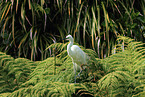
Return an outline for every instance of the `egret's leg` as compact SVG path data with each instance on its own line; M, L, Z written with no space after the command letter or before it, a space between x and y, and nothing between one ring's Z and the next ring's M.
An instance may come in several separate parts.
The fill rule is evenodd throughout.
M73 65L75 76L75 84L76 82L76 76L77 78L76 73L76 66L74 66L77 64L73 63L74 65Z
M77 74L77 78L79 76L80 78L80 75L85 68L82 69L82 66L85 64L81 64L80 69L81 69L78 75Z
M84 64L81 64L80 69L81 69L78 75L77 74L77 78L79 76L80 78L80 74L81 74L83 70L82 67Z
M80 78L80 74L81 74L83 70L81 68L81 70L77 76L78 77L79 76Z
M75 74L75 82L76 84L76 79L77 75L76 77L76 71Z

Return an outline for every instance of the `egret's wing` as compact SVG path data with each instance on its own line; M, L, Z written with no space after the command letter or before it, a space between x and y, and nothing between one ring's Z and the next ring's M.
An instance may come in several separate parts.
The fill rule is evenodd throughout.
M87 58L86 60L87 56L83 50L78 46L77 45L73 45L71 48L71 49L73 53L72 57L73 59L78 65L85 64L87 63Z

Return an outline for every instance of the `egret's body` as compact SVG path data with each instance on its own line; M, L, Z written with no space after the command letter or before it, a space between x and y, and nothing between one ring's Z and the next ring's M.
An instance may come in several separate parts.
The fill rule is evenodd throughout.
M79 46L75 45L73 45L73 37L70 35L66 36L66 39L68 39L70 43L67 45L67 50L68 54L71 58L74 66L75 76L75 83L76 81L76 76L77 78L76 74L76 70L80 69L80 73L77 75L79 76L82 71L81 65L86 64L87 65L88 56L84 53L86 52L83 52Z

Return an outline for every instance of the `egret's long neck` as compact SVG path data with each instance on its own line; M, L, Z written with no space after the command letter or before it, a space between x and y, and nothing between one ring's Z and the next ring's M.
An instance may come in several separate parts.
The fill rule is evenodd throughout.
M70 42L67 46L67 50L70 55L72 44L73 46L73 40L74 39L70 40Z

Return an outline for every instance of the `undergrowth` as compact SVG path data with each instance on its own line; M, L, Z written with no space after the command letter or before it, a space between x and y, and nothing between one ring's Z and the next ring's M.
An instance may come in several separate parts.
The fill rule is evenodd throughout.
M73 65L71 59L67 54L66 48L67 42L66 44L58 43L53 44L46 49L51 49L55 48L53 57L50 57L42 61L33 61L23 58L18 58L14 59L14 58L0 51L0 96L5 97L50 97L48 96L57 97L55 96L62 97L92 97L98 97L102 96L115 97L121 96L126 97L137 97L145 95L145 85L144 81L145 75L145 52L144 43L134 41L134 40L127 37L120 37L116 40L120 43L116 45L114 49L115 53L108 57L104 59L100 59L96 58L95 53L93 50L81 48L90 56L89 65L82 73L80 77L77 77L77 83L74 83L74 76Z

